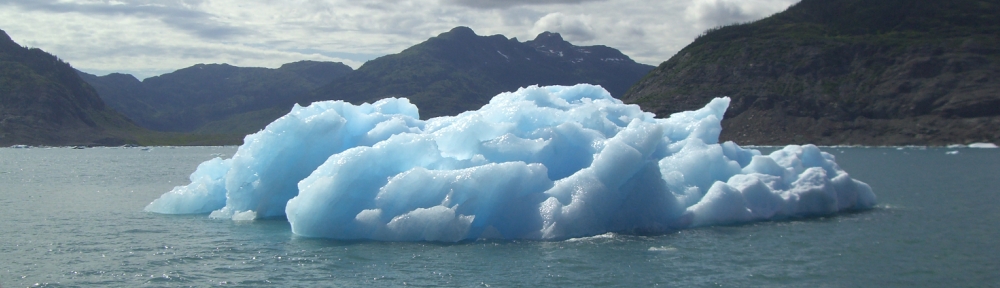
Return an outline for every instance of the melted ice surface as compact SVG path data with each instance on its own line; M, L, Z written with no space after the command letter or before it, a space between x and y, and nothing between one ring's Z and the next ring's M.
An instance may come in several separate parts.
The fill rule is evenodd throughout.
M730 99L717 97L702 109L674 114L661 120L633 105L625 105L598 86L585 85L532 87L498 95L479 110L421 121L416 107L406 99L391 98L357 106L340 101L317 102L305 107L298 106L257 133L248 136L233 158L206 160L191 176L189 185L174 188L147 206L146 211L169 214L211 213L210 217L240 220L286 216L295 234L312 237L398 241L455 241L484 238L525 239L563 239L608 233L659 233L689 227L830 214L846 210L872 208L877 201L869 185L853 179L836 164L834 157L812 145L789 146L765 156L731 142L719 143L720 123Z

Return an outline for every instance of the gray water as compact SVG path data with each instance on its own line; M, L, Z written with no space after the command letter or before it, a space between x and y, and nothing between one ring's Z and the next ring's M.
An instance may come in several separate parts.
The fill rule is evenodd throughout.
M231 157L235 147L154 148L150 150L114 148L75 149L0 149L0 287L57 287L214 286L218 285L296 287L363 286L573 286L872 287L877 286L1000 287L1000 149L825 148L852 177L871 184L880 201L877 209L827 217L692 229L659 236L606 235L563 241L480 241L452 244L422 243L347 242L296 237L285 220L270 220L245 223L208 219L206 215L173 216L144 213L142 207L174 186L185 185L198 163L216 156Z

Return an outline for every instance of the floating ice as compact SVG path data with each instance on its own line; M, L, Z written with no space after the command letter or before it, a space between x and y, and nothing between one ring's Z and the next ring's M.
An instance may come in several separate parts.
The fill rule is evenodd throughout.
M977 143L972 143L967 145L963 144L951 144L946 146L946 148L950 149L973 148L981 148L990 149L999 148L996 144L988 142L975 142Z
M994 149L999 147L997 145L993 143L977 142L978 143L973 143L968 145L969 148L985 148Z
M655 252L674 252L678 251L678 249L674 247L665 246L661 246L659 247L651 247L646 251Z
M194 173L190 175L191 184L184 186L178 186L163 195L148 205L144 210L167 214L183 214L208 213L226 205L226 192L223 179L229 170L232 163L231 159L223 160L217 157L199 165Z
M256 134L249 135L232 159L214 159L201 164L191 176L191 184L175 188L147 206L146 211L174 214L211 212L211 217L244 220L286 216L295 234L311 237L405 241L455 241L484 238L525 239L564 239L608 233L654 233L699 226L828 214L846 210L871 208L876 200L868 184L852 179L834 161L834 157L812 145L788 146L766 156L728 141L719 145L720 122L730 99L716 98L704 108L659 119L633 105L625 105L596 85L527 87L498 95L480 110L422 121L408 99L385 99L372 104L353 105L339 101L318 102L306 107L297 107Z

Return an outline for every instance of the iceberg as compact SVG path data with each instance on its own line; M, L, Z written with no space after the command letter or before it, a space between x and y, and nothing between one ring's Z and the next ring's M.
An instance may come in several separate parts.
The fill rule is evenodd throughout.
M997 144L985 142L976 142L978 143L973 143L968 145L969 148L981 148L994 149L998 148Z
M718 97L699 110L676 113L664 119L617 100L599 86L582 84L573 86L533 86L497 95L481 109L452 116L420 120L417 107L404 98L387 98L371 104L354 105L340 101L324 101L296 107L258 133L249 135L231 159L215 158L197 166L189 185L176 187L148 205L145 211L168 214L210 213L210 217L241 221L265 218L286 218L294 234L309 237L395 241L458 241L480 239L526 239L557 240L613 233L654 234L701 226L823 215L874 207L877 199L868 185L849 176L836 164L834 156L812 145L790 145L767 155L731 142L719 143L721 120L730 100Z

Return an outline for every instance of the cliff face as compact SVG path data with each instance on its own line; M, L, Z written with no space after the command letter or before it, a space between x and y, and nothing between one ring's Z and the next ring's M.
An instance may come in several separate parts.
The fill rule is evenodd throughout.
M715 97L728 96L733 100L723 122L723 139L749 144L781 144L794 143L886 145L934 145L975 142L1000 142L1000 21L1000 4L995 1L957 1L951 2L886 0L876 4L849 0L804 0L786 11L756 22L713 29L658 67L623 96L624 101L637 104L663 117L675 112L697 108Z
M0 31L0 146L7 146L17 144L40 145L119 145L136 141L123 130L140 130L122 115L106 107L93 88L83 81L69 65L50 54L38 49L30 49L22 47L10 39L5 32Z

